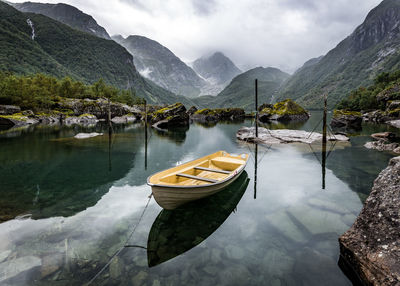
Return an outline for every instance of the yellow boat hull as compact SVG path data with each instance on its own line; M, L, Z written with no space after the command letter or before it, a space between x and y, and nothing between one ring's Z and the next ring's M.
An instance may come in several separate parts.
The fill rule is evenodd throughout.
M216 193L224 188L236 180L244 170L248 159L248 154L244 154L237 156L229 154L223 150L217 152L178 166L160 172L153 175L148 178L147 182L152 188L152 192L157 203L165 209L173 209L188 202L206 197Z

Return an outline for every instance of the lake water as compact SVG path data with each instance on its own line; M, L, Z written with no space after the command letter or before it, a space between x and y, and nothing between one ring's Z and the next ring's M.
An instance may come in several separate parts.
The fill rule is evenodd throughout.
M103 125L89 128L41 127L0 133L0 285L151 285L352 285L337 265L339 254L338 237L352 225L378 173L386 166L392 154L365 149L362 144L370 140L369 134L379 131L397 131L382 125L365 125L363 131L353 135L350 143L337 144L327 159L323 189L320 145L309 145L258 146L256 171L255 166L255 146L237 141L234 134L242 126L250 126L253 122L221 123L214 126L203 126L195 123L187 130L177 130L166 133L150 130L146 149L143 124L115 126L111 141ZM229 188L202 201L195 202L173 211L165 211L150 197L151 189L146 184L146 178L156 172L213 152L219 150L235 153L252 153L244 174ZM293 128L311 131L320 120L322 114L314 112L308 122L268 126L272 128ZM78 132L106 132L103 136L82 140L71 138Z

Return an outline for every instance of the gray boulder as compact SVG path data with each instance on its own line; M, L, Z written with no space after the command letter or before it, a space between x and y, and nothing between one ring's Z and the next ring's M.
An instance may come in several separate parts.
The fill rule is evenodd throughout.
M333 116L332 120L330 124L332 128L338 128L353 129L357 130L361 129L362 119L363 121L362 114L359 112L348 111L342 110L335 110Z
M108 100L104 99L99 99L95 100L89 99L70 99L66 98L68 99L64 99L57 104L56 108L62 110L71 110L74 116L79 116L85 114L91 114L95 116L99 119L107 119L108 115L109 105ZM111 118L123 116L128 114L139 118L141 117L141 111L136 107L132 107L125 104L115 102L111 102L110 105Z
M164 108L158 110L151 114L150 123L156 128L163 129L167 129L172 127L187 126L189 125L189 115L187 114L185 106L181 103L175 103L177 104L170 105Z
M0 105L0 115L10 115L15 113L19 113L21 110L19 106L11 105Z
M357 277L365 285L400 285L400 188L400 157L396 157L391 159L388 167L381 172L375 181L371 192L361 212L352 227L339 238L341 259L340 263L351 277Z

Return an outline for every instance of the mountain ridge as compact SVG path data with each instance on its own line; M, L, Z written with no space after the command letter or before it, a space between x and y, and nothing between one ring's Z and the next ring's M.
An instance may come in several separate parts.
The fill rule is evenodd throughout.
M18 74L27 74L42 73L55 76L59 78L67 76L91 84L103 78L106 83L122 89L132 89L136 95L147 99L149 103L161 104L183 101L190 105L191 102L168 91L141 77L134 66L132 55L124 48L113 41L100 38L95 36L72 28L64 24L43 15L30 13L22 13L4 2L0 2L0 51L0 70L14 72ZM36 36L32 39L32 27L27 23L29 18L34 28Z
M131 35L126 38L119 35L114 35L112 38L127 49L133 56L135 64L142 75L164 88L172 92L189 97L195 97L199 95L203 86L207 83L201 78L188 66L182 61L169 49L153 39L138 35Z
M362 86L366 86L371 84L376 75L384 71L392 71L400 68L400 0L384 0L376 7L370 11L363 22L347 37L339 43L316 63L301 68L290 78L279 92L278 99L292 98L304 106L311 108L322 108L322 97L323 93L328 93L328 104L331 109L352 90Z
M255 79L258 79L258 92L259 104L272 102L271 101L278 90L280 86L290 75L276 68L270 67L265 68L263 67L256 67L238 75L234 78L232 80L227 87L214 97L210 96L202 96L193 100L201 107L207 107L211 108L222 107L238 107L243 108L247 111L251 111L254 110L254 98L255 88L254 84Z
M111 38L107 32L106 29L99 25L95 19L92 16L85 13L73 6L63 3L52 4L32 2L28 2L18 3L11 3L12 6L18 10L25 13L30 13L41 14L79 30L106 39L110 40Z

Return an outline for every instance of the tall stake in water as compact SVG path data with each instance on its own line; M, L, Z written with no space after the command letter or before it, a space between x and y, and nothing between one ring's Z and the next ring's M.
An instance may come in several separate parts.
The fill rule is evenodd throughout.
M147 143L148 145L147 138L147 103L145 99L144 101L145 117L145 170L147 170Z
M256 199L257 189L257 169L258 165L257 167L258 161L258 145L256 141L255 145L255 149L254 164L254 199Z
M322 189L325 189L325 183L326 167L325 169L326 163L326 155L327 135L327 94L324 94L324 102L323 121L323 129L322 148L322 173Z
M258 121L259 117L258 114L258 81L259 80L255 79L255 108L256 112L255 119L255 128L256 136L258 139Z

